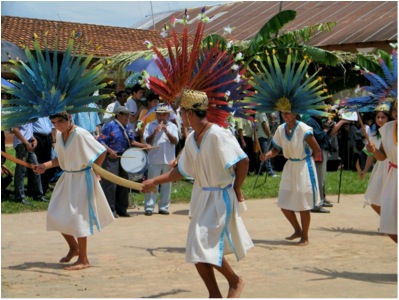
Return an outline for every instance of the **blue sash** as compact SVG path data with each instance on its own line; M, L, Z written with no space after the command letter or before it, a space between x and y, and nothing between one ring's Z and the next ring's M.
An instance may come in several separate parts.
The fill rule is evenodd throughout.
M202 190L205 191L223 191L223 200L225 204L226 208L226 214L225 223L220 237L219 244L219 266L221 266L224 252L223 250L224 248L224 238L226 237L229 244L236 256L238 258L228 230L227 224L228 224L232 213L232 209L230 201L230 198L227 190L233 187L232 183L224 188L214 187L203 187Z
M92 235L94 234L93 229L93 225L94 223L99 231L100 227L96 216L91 204L92 193L93 189L90 172L91 166L87 166L87 167L81 170L73 171L68 171L64 170L64 172L69 173L85 172L86 183L87 187L88 203L89 218L90 230L90 234Z

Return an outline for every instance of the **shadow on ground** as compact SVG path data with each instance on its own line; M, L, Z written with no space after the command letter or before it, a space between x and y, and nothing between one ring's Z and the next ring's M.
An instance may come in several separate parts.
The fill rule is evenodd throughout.
M361 281L373 283L396 284L397 282L397 274L367 273L346 272L348 271L341 272L336 270L326 269L312 268L306 269L306 268L302 271L315 274L324 276L324 278L314 279L311 281L327 280L341 278Z

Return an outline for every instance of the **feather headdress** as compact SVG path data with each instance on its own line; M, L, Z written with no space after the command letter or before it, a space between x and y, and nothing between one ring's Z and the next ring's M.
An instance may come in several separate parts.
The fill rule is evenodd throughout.
M245 69L237 64L241 57L236 57L228 53L228 49L222 50L218 43L208 48L202 44L205 24L210 19L205 16L204 10L202 10L196 32L192 44L189 40L187 25L183 29L183 34L180 39L173 28L170 39L168 36L165 40L169 61L162 54L156 47L152 46L152 49L155 53L155 60L162 73L164 80L153 76L146 77L147 87L159 95L170 104L174 103L179 105L181 95L184 89L189 89L207 93L208 101L207 119L222 126L227 127L227 119L231 111L237 116L246 117L247 111L234 103L241 99L252 94L248 80L244 77ZM180 22L184 25L188 22ZM229 105L230 100L233 104Z
M398 74L397 55L395 50L392 51L392 70L390 70L385 61L380 57L378 60L381 66L385 78L383 78L373 72L362 70L359 72L368 79L371 85L369 86L363 86L361 89L368 92L367 96L349 98L343 99L340 104L341 107L345 107L349 110L355 107L360 112L371 112L377 109L380 104L385 104L390 107L397 97L397 86Z
M51 55L46 42L43 55L38 39L34 40L35 55L27 48L25 48L27 59L26 63L19 61L10 61L15 65L11 70L22 82L11 81L14 87L1 86L6 92L14 96L14 99L3 101L2 114L2 128L6 128L15 127L26 123L33 122L39 118L53 115L65 111L69 113L75 113L87 111L100 111L100 109L88 107L85 105L107 97L107 95L103 95L93 96L94 92L106 86L106 83L101 83L104 79L106 75L101 64L89 70L87 70L93 56L91 55L83 58L84 50L81 51L79 55L75 55L74 43L74 39L72 36L68 42L67 47L60 62L58 60L58 45L56 40L53 55Z
M258 71L262 74L257 74L251 71L254 80L250 82L254 87L257 92L244 100L256 103L256 109L261 112L265 112L270 113L275 111L290 112L297 114L303 114L323 116L329 116L329 112L325 111L326 106L323 101L330 96L322 96L325 92L320 78L316 78L317 72L307 78L305 76L308 70L309 62L305 59L297 66L296 58L292 58L291 54L288 55L284 71L281 68L278 59L274 53L271 55L267 55L267 66L260 62L261 67Z

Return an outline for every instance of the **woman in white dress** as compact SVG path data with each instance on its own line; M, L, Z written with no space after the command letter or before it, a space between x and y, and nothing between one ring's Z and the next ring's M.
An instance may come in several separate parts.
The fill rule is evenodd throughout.
M278 127L272 141L273 148L268 152L260 156L261 162L276 156L282 149L284 157L288 160L284 166L282 174L278 197L278 205L294 229L294 233L285 239L289 240L300 239L297 245L304 246L309 243L308 233L311 219L310 210L319 205L320 199L318 188L317 175L314 161L314 157L320 155L321 150L313 135L313 128L297 120L297 114L286 112L281 112L285 123ZM295 212L299 212L301 219L301 226L298 221Z
M106 154L105 148L87 131L72 124L70 115L66 113L60 113L49 117L51 122L58 131L56 140L55 149L58 157L50 161L38 165L35 171L40 174L47 169L59 166L65 171L56 183L48 209L47 220L47 230L61 232L69 247L69 251L65 257L61 258L60 263L69 262L74 256L78 256L77 262L64 268L68 270L80 270L90 267L87 255L87 236L94 234L93 227L100 229L112 222L114 218L97 177L91 167L93 163L101 166Z
M377 214L380 215L380 202L381 186L385 181L385 177L387 173L388 167L388 160L382 161L377 161L374 166L371 174L369 180L368 184L367 189L364 196L364 201L365 205L370 205ZM377 127L376 131L369 136L370 140L375 146L377 148L379 148L381 144L381 135L378 130L380 128L384 126L387 122L391 120L390 116L389 111L385 110L379 110L375 116L375 120ZM367 173L369 169L375 161L375 159L372 153L367 152L366 147L362 150L368 155L366 162L365 167L359 175L361 181ZM383 106L376 109L385 109Z
M397 120L397 101L396 99L393 105L392 103L392 116L394 120L387 123L382 127L379 130L381 134L381 144L378 149L373 143L367 145L367 151L371 152L377 160L381 161L388 160L388 165L387 172L383 183L380 197L381 199L380 232L387 234L393 241L397 243L397 204L398 196L397 183L398 179L397 174L397 137L397 129L398 125Z

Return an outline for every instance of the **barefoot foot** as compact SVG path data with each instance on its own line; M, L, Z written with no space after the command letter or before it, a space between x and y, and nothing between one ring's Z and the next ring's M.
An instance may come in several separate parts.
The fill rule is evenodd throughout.
M87 262L83 263L79 261L78 261L73 264L69 266L67 266L63 269L68 270L82 270L90 267L90 264Z
M306 238L306 240L301 239L296 245L299 246L305 246L309 244L309 242Z
M68 253L65 257L61 258L59 262L61 263L65 263L70 262L70 260L74 257L79 255L79 250L74 250L70 249Z
M239 298L242 291L245 285L245 282L243 278L241 277L239 277L236 286L231 286L229 287L229 291L227 297L228 298Z
M293 240L301 237L301 233L294 232L291 236L284 238L287 240Z

